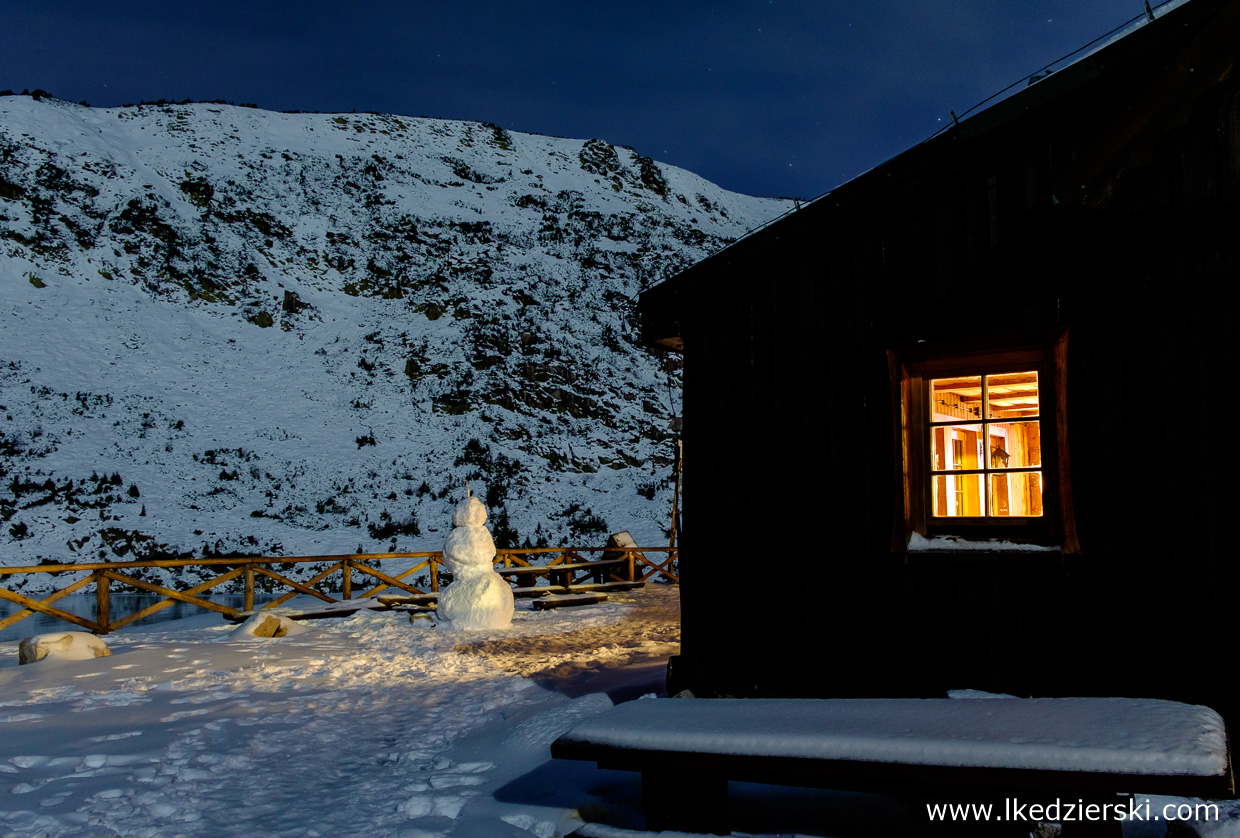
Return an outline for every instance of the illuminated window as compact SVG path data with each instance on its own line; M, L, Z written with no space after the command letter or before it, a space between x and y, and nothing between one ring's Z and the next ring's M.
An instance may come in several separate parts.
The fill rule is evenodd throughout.
M1043 461L1038 371L1029 370L980 375L961 375L929 379L929 472L931 483L929 510L931 518L1040 518L1043 514Z
M888 356L898 461L902 477L894 502L893 551L903 553L906 561L915 553L935 556L935 561L989 561L1001 551L990 546L1006 542L1005 555L1016 556L1024 544L1037 554L1076 555L1081 551L1075 528L1069 455L1066 389L1068 336L1066 329L1052 341L1025 336L997 345L980 342L921 344L906 349L905 361L892 352ZM924 539L910 552L914 533Z

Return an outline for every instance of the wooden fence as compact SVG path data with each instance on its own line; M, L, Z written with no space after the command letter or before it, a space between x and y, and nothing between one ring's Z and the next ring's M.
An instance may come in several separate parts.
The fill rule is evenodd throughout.
M414 595L435 593L451 578L443 569L442 551L426 552L284 557L256 557L58 564L0 568L0 598L20 605L24 609L0 620L0 631L37 612L49 615L99 634L109 633L181 601L233 617L253 610L256 578L262 587L288 591L262 608L275 608L301 593L332 603L353 599L354 577L357 573L373 586L360 595L365 598L392 588ZM509 577L517 589L543 575L567 587L584 578L638 583L658 575L674 583L679 581L673 566L679 554L675 548L560 547L497 550L495 570ZM163 596L159 601L137 612L112 621L109 612L112 583ZM217 575L179 591L136 577L153 568L203 568ZM10 579L83 574L60 589L37 600L8 589ZM56 601L93 586L96 594L96 615L94 621L56 608ZM243 610L204 599L199 595L239 578L244 595ZM290 565L328 564L308 580L298 581L287 576ZM375 567L379 562L403 559L422 560L392 576ZM585 555L604 552L599 561L589 561ZM411 577L425 586L425 590L407 581Z

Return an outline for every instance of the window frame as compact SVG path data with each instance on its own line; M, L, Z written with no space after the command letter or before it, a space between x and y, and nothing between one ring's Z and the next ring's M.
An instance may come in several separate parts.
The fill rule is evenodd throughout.
M989 404L991 386L1002 387L1002 384L991 384L990 379L1005 375L1033 373L1038 397L1037 409L1034 416L1008 417L991 416L985 409L978 408L976 416L966 417L959 416L944 420L933 418L937 414L943 414L951 408L937 409L935 392L928 390L926 405L931 415L928 420L930 462L928 466L931 496L927 505L929 522L991 520L1032 522L1045 516L1043 501L1045 493L1045 464L1041 455L1040 432L1037 461L1035 465L997 466L983 455L975 465L965 468L945 468L935 458L940 431L945 448L948 440L947 432L975 428L986 451L990 451L995 426L1036 422L1040 430L1045 417L1041 409L1041 394L1044 390L1045 370L1023 368L1015 370L990 371L979 373L936 375L924 378L927 387L932 389L936 382L977 380L983 405ZM991 509L995 499L994 478L1000 477L1033 473L1038 477L1038 515L999 515ZM978 478L976 498L980 500L980 513L975 515L938 515L933 511L945 500L938 479L949 476ZM964 457L963 445L956 447L959 439L953 434L951 450ZM956 493L966 491L957 487Z
M892 355L893 399L898 401L897 460L902 468L902 518L893 534L893 550L908 555L908 544L914 532L927 539L948 535L965 542L995 539L1029 545L1031 551L1057 547L1056 556L1080 551L1075 536L1069 484L1065 388L1066 378L1067 331L1053 339L1003 345L975 346L919 344L898 360ZM937 517L932 514L934 495L931 461L933 428L931 413L930 383L932 379L1020 372L1038 372L1043 515L1036 517L1001 516L985 517ZM983 545L964 545L961 554L987 553Z

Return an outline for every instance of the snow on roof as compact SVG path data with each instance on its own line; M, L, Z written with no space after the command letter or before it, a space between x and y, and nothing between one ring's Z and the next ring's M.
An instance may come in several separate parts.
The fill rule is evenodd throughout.
M921 765L1097 772L1150 775L1221 776L1227 769L1227 746L1223 719L1211 708L1155 699L1094 698L976 699L673 699L630 702L575 726L565 740L627 749L865 761Z

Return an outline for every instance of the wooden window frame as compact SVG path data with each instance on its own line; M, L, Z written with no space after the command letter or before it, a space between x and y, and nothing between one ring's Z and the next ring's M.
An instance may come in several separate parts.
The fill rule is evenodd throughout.
M895 414L894 420L901 490L892 542L893 552L908 554L908 543L914 532L929 540L942 535L979 543L992 539L1030 545L1030 551L1056 547L1055 556L1079 552L1072 510L1067 436L1066 373L1068 335L1066 331L1052 339L1011 341L1004 345L919 345L903 353L903 359L890 355ZM930 451L932 430L929 387L932 379L960 376L988 375L1036 370L1039 382L1039 416L1042 453L1042 515L1038 517L937 517L931 514L933 497ZM970 549L960 551L960 555L992 557L995 553ZM1019 556L1020 549L1003 551Z

